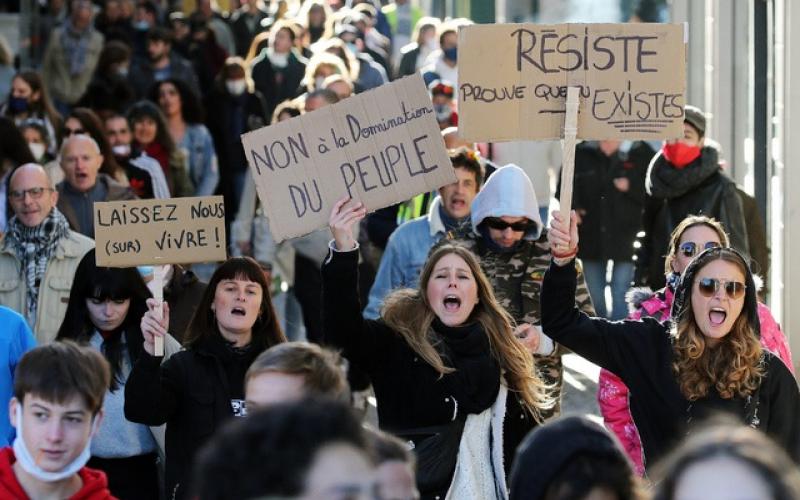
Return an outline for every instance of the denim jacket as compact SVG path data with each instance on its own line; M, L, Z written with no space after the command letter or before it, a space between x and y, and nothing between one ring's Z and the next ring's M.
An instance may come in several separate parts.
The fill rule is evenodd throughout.
M188 125L181 141L178 145L184 152L188 160L189 174L195 189L194 196L209 196L214 194L219 178L218 162L212 138L207 128L201 124Z
M369 294L368 304L363 314L366 319L375 319L379 317L384 298L393 290L399 288L413 288L417 286L420 273L432 246L444 237L446 233L445 226L441 219L439 211L441 204L441 198L437 196L432 203L427 215L405 222L396 229L389 239L378 269L375 280Z

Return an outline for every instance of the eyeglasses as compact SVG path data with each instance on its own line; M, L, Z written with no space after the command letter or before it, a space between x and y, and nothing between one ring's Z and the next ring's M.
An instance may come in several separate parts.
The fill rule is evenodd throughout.
M698 244L694 242L685 242L679 246L679 250L685 257L690 258L694 257L698 253ZM717 242L706 242L703 246L703 250L721 247L721 244Z
M522 232L526 231L530 227L530 223L528 220L524 220L512 223L509 223L499 218L487 218L483 221L489 228L501 231L503 231L509 228L516 232Z
M726 293L729 298L735 300L740 298L744 295L746 287L744 283L722 279L710 278L703 278L698 281L698 289L702 295L709 298L714 296L723 285Z
M24 200L26 194L30 195L31 198L35 200L41 198L45 191L52 191L52 188L36 187L25 190L13 190L8 193L9 198L14 201L20 201Z
M80 128L76 129L72 129L64 127L63 132L63 136L65 137L69 137L72 135L77 135L84 134L86 133L84 129Z

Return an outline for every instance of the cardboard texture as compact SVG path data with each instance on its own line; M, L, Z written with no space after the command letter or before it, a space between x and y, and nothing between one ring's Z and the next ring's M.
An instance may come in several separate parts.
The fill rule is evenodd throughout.
M332 205L345 194L364 203L369 212L406 200L420 193L427 192L456 181L426 88L418 73L296 118L244 134L241 139L262 205L265 209L275 241L304 235L327 225Z
M510 24L470 25L459 30L459 133L469 141L542 140L562 137L567 89L571 86L581 86L577 138L582 139L667 139L681 137L686 83L684 27L679 24L564 24L558 25Z
M94 219L97 265L107 267L123 267L221 261L226 259L225 208L222 196L196 197L94 203Z

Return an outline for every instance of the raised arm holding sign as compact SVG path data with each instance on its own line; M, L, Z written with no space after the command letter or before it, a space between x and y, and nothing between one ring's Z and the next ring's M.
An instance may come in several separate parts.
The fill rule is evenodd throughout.
M161 265L219 261L226 259L225 212L224 202L221 196L181 198L111 202L99 202L94 204L94 219L97 265L108 267L128 267L146 265L154 265L154 282L157 316L163 318L163 272ZM155 336L155 355L164 355L163 337Z

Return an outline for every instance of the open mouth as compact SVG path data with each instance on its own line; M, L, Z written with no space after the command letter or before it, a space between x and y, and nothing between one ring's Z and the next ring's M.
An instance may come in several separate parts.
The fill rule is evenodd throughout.
M724 323L727 316L727 312L721 308L712 308L709 313L709 319L713 327L714 326L718 326Z
M443 302L445 310L449 312L455 312L459 310L461 303L461 299L454 295L448 295L444 298Z
M233 315L246 316L246 312L244 308L239 307L235 307L231 310L231 314Z

